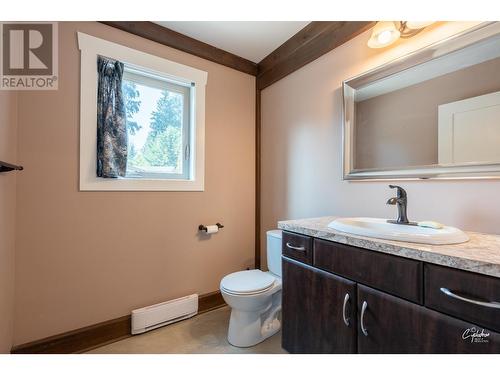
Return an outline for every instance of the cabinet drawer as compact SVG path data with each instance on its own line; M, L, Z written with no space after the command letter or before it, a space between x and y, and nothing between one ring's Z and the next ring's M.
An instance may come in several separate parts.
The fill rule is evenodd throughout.
M500 332L500 279L478 274L430 264L425 264L425 305L436 310L443 312Z
M422 290L423 286L423 266L421 262L358 248L324 240L314 239L314 248L313 265L317 267L385 291L392 294L418 303L423 304Z
M282 247L282 253L286 256L300 261L311 265L312 257L312 238L307 236L295 233L289 232L283 232Z

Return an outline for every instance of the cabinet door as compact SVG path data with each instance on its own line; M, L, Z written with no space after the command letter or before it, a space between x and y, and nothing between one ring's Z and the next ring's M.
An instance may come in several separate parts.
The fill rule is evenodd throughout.
M500 334L432 310L359 284L357 293L359 318L358 339L358 353L500 353Z
M283 257L282 325L282 347L290 353L356 353L356 333L357 327L356 310L356 284L353 282L290 259Z

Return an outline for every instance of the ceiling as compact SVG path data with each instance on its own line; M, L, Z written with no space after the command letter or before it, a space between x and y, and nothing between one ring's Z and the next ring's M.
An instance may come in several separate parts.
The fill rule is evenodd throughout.
M309 21L243 21L239 22L233 21L160 21L155 23L229 52L257 63L295 34L307 25Z

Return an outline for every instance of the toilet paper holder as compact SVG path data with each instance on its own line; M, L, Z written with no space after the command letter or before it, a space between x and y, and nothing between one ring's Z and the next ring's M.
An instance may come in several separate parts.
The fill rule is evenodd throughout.
M205 232L207 231L207 227L205 225L201 224L200 224L198 228L200 232L201 231L205 231ZM218 223L214 224L220 229L224 228L224 226L222 224Z

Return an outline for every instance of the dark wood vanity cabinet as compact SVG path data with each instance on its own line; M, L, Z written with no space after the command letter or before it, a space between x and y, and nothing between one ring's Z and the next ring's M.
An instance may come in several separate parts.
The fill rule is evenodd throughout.
M486 276L435 265L309 237L310 243L302 236L301 241L309 246L308 264L283 254L283 307L282 347L291 353L500 353L500 334L495 330L500 319L500 309L482 307L452 298L435 288L442 284L457 293L473 294L477 300L498 300L500 280ZM283 232L286 239L288 232Z

